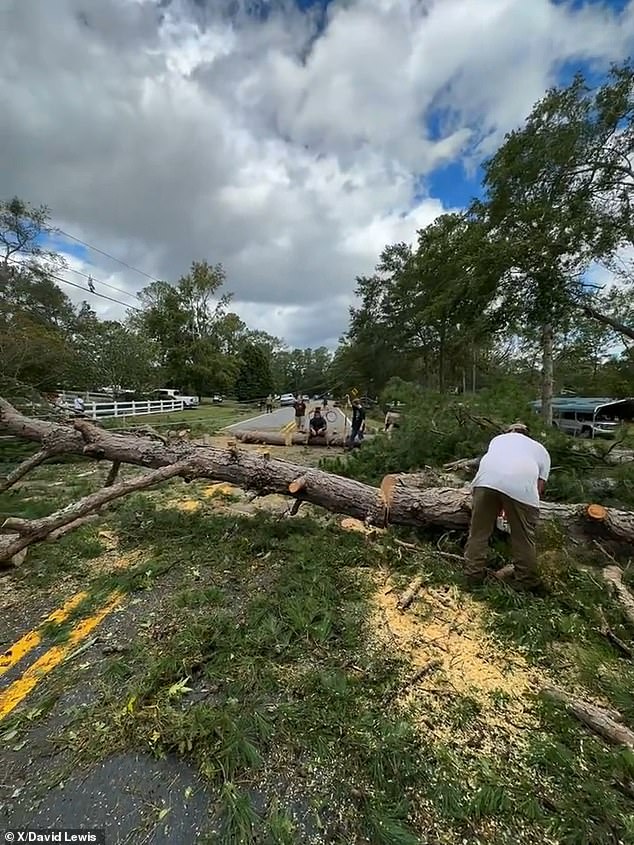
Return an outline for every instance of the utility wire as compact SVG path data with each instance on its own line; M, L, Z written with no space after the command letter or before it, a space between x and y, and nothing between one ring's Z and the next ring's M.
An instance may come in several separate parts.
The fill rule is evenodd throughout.
M135 267L103 250L90 244L75 236L55 226L51 231L58 233L79 243L86 247L95 251L103 255L133 271L138 273L155 282L159 282L160 280L140 269Z
M104 286L124 295L138 299L140 299L139 295L136 293L126 291L110 284L96 279L92 275L70 267L64 268L69 271L84 277L90 282L93 282Z
M96 296L118 304L124 307L140 312L142 312L143 309L137 307L106 295L68 280L50 271L46 271L46 276L54 279L58 281L86 292L93 296ZM19 260L9 258L10 262L19 266L25 266ZM98 283L103 284L97 280L92 280Z

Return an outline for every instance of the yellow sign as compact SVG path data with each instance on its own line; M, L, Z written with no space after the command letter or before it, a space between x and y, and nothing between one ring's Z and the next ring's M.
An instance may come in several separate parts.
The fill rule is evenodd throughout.
M355 388L353 388L350 392L350 393L353 397L357 397L358 395L358 390Z

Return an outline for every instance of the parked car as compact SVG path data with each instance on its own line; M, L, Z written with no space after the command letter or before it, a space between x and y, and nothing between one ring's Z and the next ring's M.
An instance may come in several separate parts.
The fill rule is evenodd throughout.
M197 407L199 403L199 399L197 396L185 395L181 394L179 390L166 388L164 389L159 389L154 392L155 396L160 399L182 401L185 409Z
M295 396L291 393L285 393L280 396L279 400L280 406L285 407L292 406L295 401Z
M223 402L223 398L222 396L218 394L214 394L212 398L212 404L217 405L222 404Z

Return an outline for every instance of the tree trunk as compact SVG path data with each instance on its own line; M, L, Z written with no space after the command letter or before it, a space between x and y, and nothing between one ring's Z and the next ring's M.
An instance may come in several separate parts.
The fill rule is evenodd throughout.
M291 445L330 446L345 446L345 439L343 434L334 433L328 434L324 437L309 437L307 433L293 432L287 435L283 432L269 431L261 431L239 430L231 433L235 438L243 443L276 445L280 446Z
M187 468L177 473L186 479L205 478L227 482L262 495L276 493L290 496L289 485L301 477L306 479L300 495L306 502L377 525L384 525L386 521L385 499L380 489L317 469L304 467L252 451L240 450L235 446L227 448L205 447L185 442L165 443L98 428L86 420L76 420L74 426L25 417L0 398L0 431L35 442L56 442L63 452L156 469L187 461ZM418 490L395 482L389 505L390 523L419 527L432 526L466 529L470 520L471 494L469 489L435 488ZM543 502L541 508L542 518L558 520L573 536L596 536L600 534L628 542L634 542L634 513L610 508L598 508L589 513L587 504L565 505Z
M444 394L445 390L445 331L444 326L440 329L439 338L438 370L438 381L440 394Z
M541 412L544 424L548 428L552 427L553 419L553 384L554 380L553 359L553 329L551 325L545 325L542 330L542 403Z

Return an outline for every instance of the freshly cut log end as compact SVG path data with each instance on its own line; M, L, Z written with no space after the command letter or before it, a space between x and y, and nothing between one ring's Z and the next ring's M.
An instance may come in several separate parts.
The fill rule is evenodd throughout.
M607 510L604 506L597 504L589 504L587 507L586 512L589 518L594 520L601 521L605 520L607 514Z
M306 489L307 485L307 478L304 476L300 476L300 477L292 481L289 485L288 489L291 494L295 495Z

